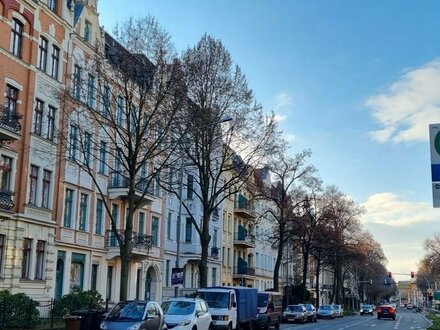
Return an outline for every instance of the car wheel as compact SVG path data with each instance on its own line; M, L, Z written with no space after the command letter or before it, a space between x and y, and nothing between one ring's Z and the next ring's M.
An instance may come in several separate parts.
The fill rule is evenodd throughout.
M232 323L229 323L227 328L228 330L232 330Z
M381 319L379 315L378 317L376 318L380 320Z
M194 325L192 328L192 330L197 330L197 326Z
M211 322L208 328L208 330L213 330L213 325Z

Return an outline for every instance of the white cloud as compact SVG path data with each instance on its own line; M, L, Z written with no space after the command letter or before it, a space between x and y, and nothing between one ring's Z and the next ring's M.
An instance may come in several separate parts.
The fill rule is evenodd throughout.
M292 105L292 99L290 95L284 92L280 93L275 96L275 101L274 112L276 112L281 108L286 107Z
M386 91L378 94L367 99L366 106L370 108L373 117L382 128L369 133L373 139L380 142L386 142L391 141L396 143L420 140L418 141L428 140L428 124L433 123L440 122L440 79L440 60L435 60L419 68L408 71L400 77L400 79L389 86Z
M283 121L288 117L285 115L279 114L275 114L274 117L275 122L279 122L278 123Z
M372 233L375 240L381 244L388 262L387 269L393 272L400 273L406 273L417 270L417 265L424 256L425 252L423 246L424 240L431 237L440 230L438 223L438 210L433 208L430 204L419 202L412 202L401 196L388 192L374 194L369 197L367 201L361 205L366 208L367 212L363 217L362 221L367 230ZM402 279L408 279L404 275Z
M296 141L297 139L296 135L292 133L285 133L284 132L283 137L287 142L292 143Z
M386 193L378 193L371 196L368 199L363 205L367 211L362 220L365 223L370 223L383 224L392 227L406 226L411 224L438 221L438 211L428 204L423 202L413 202L404 200L394 193L384 192Z

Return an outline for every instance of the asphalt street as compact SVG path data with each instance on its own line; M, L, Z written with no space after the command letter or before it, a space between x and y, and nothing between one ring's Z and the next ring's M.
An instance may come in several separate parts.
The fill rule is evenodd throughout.
M319 319L317 323L306 323L302 324L292 323L285 323L281 325L281 330L307 329L328 330L359 329L389 330L418 330L427 329L431 324L429 320L428 321L423 313L416 313L414 310L398 309L396 320L388 319L384 319L378 320L375 312L373 316L366 316L368 315L360 316L361 315L346 316L332 320L323 319Z

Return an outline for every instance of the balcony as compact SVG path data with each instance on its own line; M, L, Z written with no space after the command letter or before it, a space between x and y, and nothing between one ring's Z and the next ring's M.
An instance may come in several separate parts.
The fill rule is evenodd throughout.
M234 267L233 276L234 277L253 276L255 276L255 268L251 267L240 267L236 266L238 267Z
M110 179L110 183L108 188L109 198L112 199L127 199L129 192L129 179L118 173L113 173ZM140 201L140 205L143 206L150 204L157 200L159 195L155 188L153 184L147 185L147 182L142 182L143 180L139 179L137 184L135 186L135 196L136 202Z
M251 219L256 217L253 211L252 205L248 199L247 198L240 194L236 200L235 199L234 208L234 213L235 213L245 218Z
M20 137L21 125L19 121L23 116L17 112L10 109L4 106L0 108L0 141L11 141L18 140Z
M234 233L234 240L233 244L237 246L240 246L246 248L255 248L256 244L255 243L255 238L254 236L249 234L248 231L243 226L239 225L238 228L238 232Z
M218 260L219 258L219 248L217 247L211 247L211 258Z
M8 190L0 189L0 210L5 210L9 211L13 209L14 207L14 203L12 199L12 196L14 196L14 192Z
M152 247L152 236L144 234L140 234L133 232L132 240L133 244L132 255L133 260L139 261L148 258L150 251ZM119 257L120 255L119 243L116 237L116 234L111 230L107 230L105 238L105 245L108 250L109 258ZM124 229L118 229L118 233L124 240Z

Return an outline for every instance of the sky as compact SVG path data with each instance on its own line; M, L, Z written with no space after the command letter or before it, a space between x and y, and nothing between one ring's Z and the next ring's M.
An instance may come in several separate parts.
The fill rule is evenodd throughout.
M220 40L229 51L235 63L242 68L255 95L266 111L275 113L284 136L289 142L292 155L310 148L313 154L310 161L317 168L324 185L334 185L368 211L361 220L364 226L381 245L388 260L387 269L392 272L397 280L409 280L409 273L417 270L418 263L424 255L423 241L440 232L440 209L433 208L430 166L429 123L440 123L440 2L435 0L408 1L404 0L208 0L99 0L100 25L111 33L116 22L122 22L130 17L154 16L165 30L169 32L179 53L196 44L205 32Z

